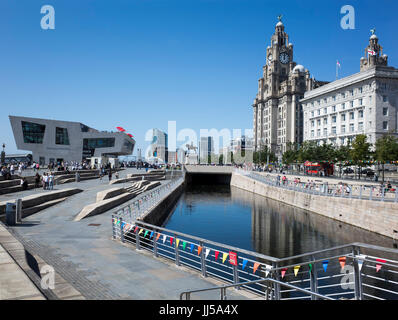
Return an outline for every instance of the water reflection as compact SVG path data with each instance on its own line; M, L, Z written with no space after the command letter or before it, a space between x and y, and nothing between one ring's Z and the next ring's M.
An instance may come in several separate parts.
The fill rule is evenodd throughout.
M394 248L394 243L392 239L297 208L234 187L224 186L216 186L196 185L189 188L180 199L175 209L164 225L169 229L175 230L238 247L280 258L332 247L353 242L360 242Z

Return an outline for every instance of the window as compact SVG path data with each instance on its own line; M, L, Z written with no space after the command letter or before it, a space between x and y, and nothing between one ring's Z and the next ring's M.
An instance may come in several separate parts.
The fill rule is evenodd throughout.
M317 135L319 138L321 134L321 130L319 128L317 131Z
M324 113L327 114L327 108L324 108Z
M311 111L311 116L314 117L314 111Z
M320 126L321 124L321 120L319 118L317 121L317 125Z
M334 125L332 128L332 134L336 134L336 128Z
M363 117L363 110L359 110L358 113L359 118L362 119Z
M358 129L359 131L363 131L363 122L359 122L358 125Z
M361 95L363 91L363 89L361 86L359 89L358 87L358 91Z
M383 96L383 102L387 102L388 100L387 96Z
M388 121L383 121L383 130L388 130Z
M23 133L24 143L27 143L42 144L45 130L45 125L34 123L22 121L22 129Z
M324 118L324 124L326 125L328 123L327 118Z
M350 101L350 106L351 108L354 107L354 101Z
M343 93L341 94L342 98L345 98L346 97L345 93Z
M96 148L109 148L114 147L115 143L115 138L87 138L83 139L83 157L88 157L93 156Z
M311 130L311 137L314 137L314 130Z
M333 101L336 101L336 96L334 96L332 97Z
M342 103L342 110L346 109L345 108L345 103Z
M336 106L332 106L332 111L335 112L336 112Z
M332 118L332 123L336 123L336 118L338 117L334 116Z
M327 128L324 128L324 136L327 136Z
M350 120L353 120L354 118L354 112L350 112Z
M354 132L354 124L350 124L350 132Z
M341 114L341 121L345 121L346 119L345 114Z
M320 115L320 109L318 109L317 112L318 115Z
M354 95L354 91L352 90L350 90L350 95L353 96Z
M311 122L311 127L314 127L315 125L315 123L313 119Z
M89 132L89 127L83 124L80 124L81 132Z
M362 106L363 104L363 99L361 99L363 98L359 99L359 106Z
M388 107L384 107L383 110L383 116L388 116Z
M345 133L345 125L342 125L341 128L341 133Z
M56 136L55 143L61 145L67 145L71 144L69 142L68 132L66 128L62 128L56 127Z

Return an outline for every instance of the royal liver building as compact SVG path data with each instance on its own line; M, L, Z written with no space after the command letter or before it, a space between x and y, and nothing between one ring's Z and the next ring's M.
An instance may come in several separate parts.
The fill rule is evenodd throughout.
M275 28L275 32L271 38L271 46L267 46L266 57L266 64L263 68L263 77L259 80L258 87L258 92L253 105L253 127L255 150L259 151L262 147L267 146L271 150L280 158L282 154L286 151L287 144L290 142L301 144L303 140L303 114L301 105L298 101L303 97L305 92L323 84L310 78L310 72L301 65L297 65L293 60L293 46L288 40L288 35L284 30L284 26L279 16L279 21Z

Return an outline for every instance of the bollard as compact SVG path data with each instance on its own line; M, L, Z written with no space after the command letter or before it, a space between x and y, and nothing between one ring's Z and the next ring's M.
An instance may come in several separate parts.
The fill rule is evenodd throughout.
M14 203L6 203L6 221L7 225L11 226L15 226L16 224L16 207Z
M22 199L18 199L15 201L16 211L16 222L22 222Z
M76 172L75 176L75 180L76 182L80 182L80 176L78 172Z

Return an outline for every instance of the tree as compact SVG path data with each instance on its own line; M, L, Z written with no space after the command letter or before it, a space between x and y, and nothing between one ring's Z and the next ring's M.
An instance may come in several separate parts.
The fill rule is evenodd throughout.
M371 144L367 142L367 136L363 134L361 134L356 136L352 144L352 148L350 151L351 158L353 162L359 169L359 178L360 180L363 163L363 162L368 160L370 159L372 154L370 150Z
M351 152L351 145L349 144L347 145L341 145L337 148L335 150L335 162L337 162L340 164L339 169L339 173L341 178L342 172L342 163L347 161L351 160L350 156Z
M318 146L316 142L314 141L305 141L301 146L300 150L299 148L297 159L302 163L306 161L316 161L317 155L316 156Z
M289 165L298 160L298 145L291 142L290 141L287 145L287 150L283 153L282 158L282 162L287 165Z
M385 163L388 162L398 160L398 142L397 138L389 134L386 134L381 137L376 141L375 148L375 160L382 164L382 180L384 184Z

